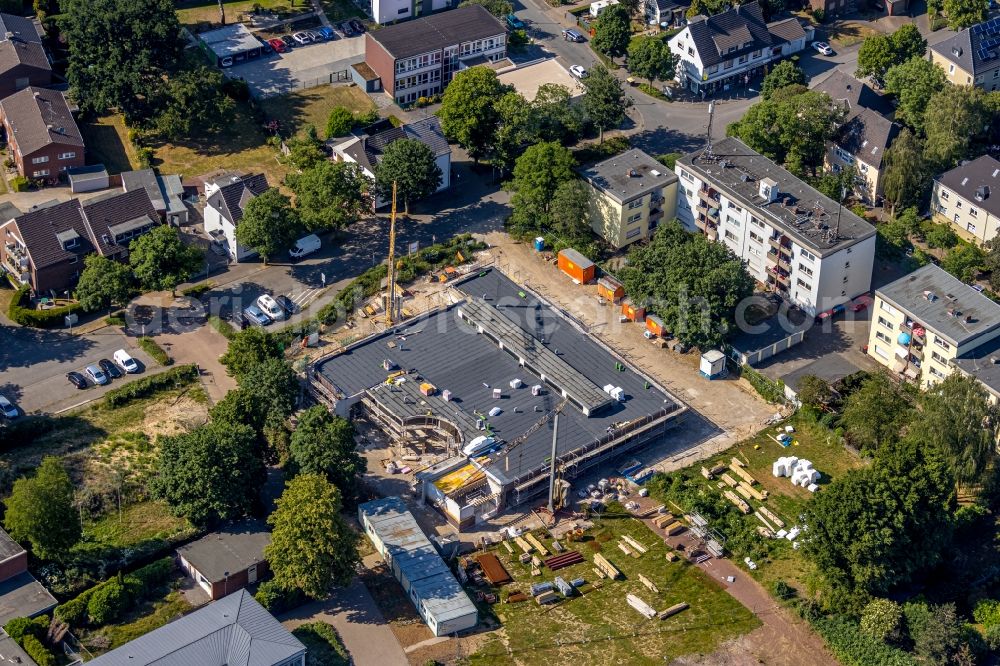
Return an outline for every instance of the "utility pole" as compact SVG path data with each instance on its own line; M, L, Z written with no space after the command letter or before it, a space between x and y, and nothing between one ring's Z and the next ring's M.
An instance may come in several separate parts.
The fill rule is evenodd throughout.
M549 512L554 516L555 509L554 506L555 478L557 447L557 439L560 413L557 410L553 419L553 427L552 444L550 462L550 468L549 491L548 508Z

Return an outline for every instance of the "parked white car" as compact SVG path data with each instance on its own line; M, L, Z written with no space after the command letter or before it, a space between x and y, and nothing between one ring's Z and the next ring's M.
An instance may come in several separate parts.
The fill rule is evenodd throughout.
M140 370L139 366L135 359L124 349L119 349L114 353L113 358L116 363L128 374L134 374L139 372Z
M285 311L270 294L262 294L256 301L257 306L273 321L282 321L285 317Z
M4 396L0 395L0 412L8 419L13 419L19 417L19 412L16 406L15 406Z
M583 66L579 65L572 65L569 69L570 73L577 78L581 79L585 78L588 74L586 70Z
M820 41L816 41L811 44L812 48L821 54L827 56L833 56L835 53L828 43Z

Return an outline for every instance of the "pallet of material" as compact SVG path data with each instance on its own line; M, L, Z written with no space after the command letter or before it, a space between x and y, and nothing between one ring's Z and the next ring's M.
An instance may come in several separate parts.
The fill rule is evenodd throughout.
M681 602L670 607L659 613L659 619L664 620L688 608L689 608L689 604L685 602Z
M550 558L544 561L545 566L551 571L555 571L585 561L580 552L575 550L571 550L561 554Z
M762 523L765 529L772 532L776 531L769 521L764 517L760 511L755 511L754 514L757 519Z
M546 604L553 603L559 600L559 595L552 591L548 591L543 593L536 596L535 597L536 602L540 605L544 605Z
M640 581L646 588L655 593L659 593L657 586L650 580L642 574L639 574L638 577Z
M751 493L747 489L746 485L742 484L735 487L734 490L740 495L747 500L752 499Z
M554 540L553 543L553 549L556 553L560 553L564 552L565 548L562 545L558 540Z
M684 525L677 521L675 521L665 528L664 528L668 536L674 536L681 533L686 529Z
M605 557L599 553L594 554L594 562L597 567L604 571L607 576L612 579L618 579L621 575L620 571L609 561Z
M765 507L760 507L760 513L769 520L776 526L779 528L783 528L786 524L771 511Z
M656 515L658 512L659 507L652 507L637 513L635 515L640 518L649 518Z
M527 533L524 538L538 551L541 556L546 557L550 555L549 551L546 548L533 534Z
M708 469L712 475L717 475L725 471L727 467L724 463L720 463Z
M535 583L531 585L530 590L531 595L536 597L541 594L547 591L551 591L555 585L549 581L543 581L545 582Z
M504 541L502 542L509 554L513 555L514 553L513 547L511 546L509 541Z
M510 594L507 598L506 603L516 603L526 601L528 598L528 596L522 592L517 592Z
M759 490L744 482L739 485L743 488L750 494L750 496L759 501L765 501L768 496L768 490Z
M751 485L757 484L757 480L750 474L740 467L732 466L734 467L729 468L738 476L744 481Z
M618 542L617 546L622 552L628 556L639 557L631 551L628 546L621 542Z
M653 524L658 528L662 528L675 520L673 514L667 513L658 516L652 520Z
M479 556L476 560L480 566L487 580L492 584L496 586L506 584L513 580L498 558L490 552Z
M626 602L633 608L648 619L651 619L657 615L655 610L646 603L636 596L632 594L626 594Z
M529 553L533 550L532 546L528 544L529 543L519 536L515 538L515 542L521 550L525 553Z
M745 516L751 513L750 506L743 500L737 496L731 491L725 491L723 494L725 498L735 505Z
M598 578L603 579L607 577L605 573L597 567L593 567L593 570L598 577Z
M645 554L648 549L632 537L628 535L623 535L622 539L635 550L640 553Z
M747 465L739 458L734 455L731 459L731 467L742 468Z
M734 479L730 474L726 473L720 477L725 484L731 487L737 487L739 482Z

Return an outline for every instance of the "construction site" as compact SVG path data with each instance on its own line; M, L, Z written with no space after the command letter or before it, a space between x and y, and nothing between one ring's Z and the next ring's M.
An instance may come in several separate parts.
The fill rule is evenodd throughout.
M567 504L572 482L583 473L614 458L662 440L686 409L682 402L587 332L581 324L492 267L455 279L438 308L406 320L391 317L385 329L313 362L309 374L314 395L339 415L374 423L394 446L416 448L437 462L416 472L414 490L458 529L469 529L516 506L548 497L550 510Z

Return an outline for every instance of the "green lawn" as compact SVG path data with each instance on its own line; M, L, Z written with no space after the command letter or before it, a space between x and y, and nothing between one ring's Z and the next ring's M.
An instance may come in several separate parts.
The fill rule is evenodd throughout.
M304 125L311 124L317 129L320 136L324 136L326 123L331 110L338 106L343 106L355 113L363 113L375 108L374 102L357 86L340 86L324 85L276 97L268 98L260 102L261 107L268 118L280 121L283 135L298 132Z
M89 542L102 545L124 548L140 545L146 541L156 539L165 540L187 532L194 533L195 529L186 519L172 515L167 504L157 500L150 500L123 507L120 517L117 511L113 510L97 520L84 523L84 532Z
M99 118L85 122L81 122L79 126L87 148L88 162L94 164L103 164L111 175L132 170L138 167L138 161L135 149L127 139L127 132L122 115L114 115Z
M682 560L671 563L665 559L667 550L662 541L641 522L618 508L618 512L597 520L581 541L562 544L582 552L585 562L539 577L532 577L529 569L503 548L494 550L515 581L503 588L503 597L515 590L528 592L529 584L559 576L568 581L581 576L587 580L582 594L543 608L530 599L514 604L499 603L491 608L502 627L469 659L472 664L603 664L660 664L683 655L712 652L720 643L754 630L761 622L700 570ZM666 620L648 620L626 604L625 597L631 592L659 611L679 602L688 602L690 608ZM624 579L602 581L599 590L592 586L598 579L593 570L593 554L599 551L623 573ZM617 546L622 534L628 534L649 549L638 559L626 556ZM660 591L654 594L639 581L640 572L652 581ZM552 540L543 538L543 543L550 548Z
M302 11L309 8L308 0L228 0L223 3L227 23L238 22L241 18L241 14L253 11L255 4L266 10L281 14ZM181 0L175 2L178 18L182 25L194 25L200 22L219 23L220 18L218 4L215 0Z

